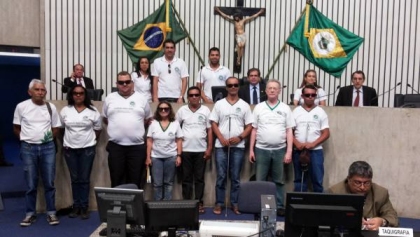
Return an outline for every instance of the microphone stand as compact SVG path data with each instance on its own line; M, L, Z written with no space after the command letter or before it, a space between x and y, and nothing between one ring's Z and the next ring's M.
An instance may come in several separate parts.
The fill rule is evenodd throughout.
M227 161L226 178L226 184L227 186L227 181L229 172L230 150L230 142L229 140L228 150ZM227 189L225 189L225 217L227 217L227 210L228 196L226 194ZM229 114L229 124L228 128L229 128L228 138L230 141L231 135L231 117ZM232 190L232 187L231 188Z
M415 90L411 85L412 84L408 84L406 85L412 89L412 91L413 91L417 93L418 94L420 94L419 91Z
M371 102L376 99L377 99L381 96L393 90L398 86L401 85L401 82L398 82L395 86L390 89L386 91L381 94L377 95L376 97L372 98L370 102Z

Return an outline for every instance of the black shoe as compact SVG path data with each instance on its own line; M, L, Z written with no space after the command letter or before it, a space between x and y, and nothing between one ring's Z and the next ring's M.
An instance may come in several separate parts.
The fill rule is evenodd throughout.
M12 163L10 163L6 161L2 162L1 161L0 166L2 166L7 167L15 165Z
M32 215L33 216L27 216L21 221L20 226L24 227L28 227L29 226L36 221L36 216Z
M75 218L78 217L81 211L80 208L76 207L74 207L68 216L71 218Z
M84 220L89 219L90 215L89 216L89 212L87 208L82 208L80 212L81 219Z
M281 208L277 209L277 216L285 216L285 209L284 208Z

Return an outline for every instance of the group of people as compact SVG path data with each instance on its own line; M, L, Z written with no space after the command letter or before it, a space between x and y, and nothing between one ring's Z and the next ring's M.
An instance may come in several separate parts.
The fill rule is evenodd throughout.
M74 84L66 87L68 95L68 104L59 114L54 105L45 101L46 90L43 82L35 79L30 82L28 92L31 98L17 105L13 121L15 134L21 139L21 156L25 166L25 177L29 188L26 194L26 215L20 226L30 226L36 219L35 205L39 170L44 184L47 207L47 220L52 225L59 224L54 204L55 151L54 138L64 129L64 156L70 171L73 196L73 207L70 217L88 218L89 179L95 154L96 142L100 134L102 123L106 124L109 138L107 146L111 187L126 183L133 183L143 189L145 170L151 168L154 200L172 200L172 189L178 166L182 171L182 195L184 199L199 199L199 212L203 214L204 176L206 161L210 159L214 148L217 175L215 188L216 198L213 214L221 214L223 206L230 204L233 212L239 215L238 198L240 187L240 175L245 157L245 149L249 148L249 162L255 163L257 180L266 181L269 175L276 186L276 198L278 214L284 215L284 191L283 164L293 164L295 176L294 181L294 191L308 191L307 183L309 178L314 192L323 192L324 160L322 145L330 136L327 113L318 105L325 105L326 94L318 85L315 71L309 70L305 73L302 85L295 93L294 102L297 107L292 111L289 106L279 100L282 87L278 80L263 81L257 68L249 69L247 76L248 84L240 87L240 80L232 76L230 70L220 64L220 50L214 47L209 50L209 64L201 69L195 85L187 89L188 72L184 61L174 56L176 43L169 39L164 42L164 55L154 61L154 68L150 71L150 60L140 57L134 73L123 71L117 74L117 91L108 95L103 105L102 117L92 104L86 90L91 81L84 78L82 65L76 63L72 76L66 79ZM343 183L332 187L329 191L340 193L363 193L370 201L363 223L368 229L376 229L380 226L395 226L399 224L386 189L372 183L372 168L365 162L355 162L350 168L348 177ZM376 92L362 86L365 79L363 72L357 71L352 74L353 86L342 88L339 93L336 105L364 106L375 105ZM212 86L225 86L227 97L214 102L211 93ZM231 178L230 203L225 201L227 176ZM188 101L175 112L171 103L184 103L185 92ZM152 112L149 102L158 102L156 112ZM214 103L212 111L205 103ZM385 216L384 208L390 211ZM255 105L253 112L250 103Z

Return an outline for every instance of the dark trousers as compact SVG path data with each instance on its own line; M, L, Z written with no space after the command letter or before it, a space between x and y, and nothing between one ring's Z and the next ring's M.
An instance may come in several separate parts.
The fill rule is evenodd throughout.
M183 199L192 199L193 187L194 184L195 195L195 199L198 199L200 203L203 203L204 185L205 187L204 178L204 173L206 164L206 160L204 158L204 152L182 152L182 169L183 173L182 190Z
M125 146L109 141L107 145L108 157L108 164L110 173L111 183L111 188L122 184L133 183L137 185L141 189L143 189L144 183L142 180L144 169L145 171L146 149L146 144L139 145Z
M177 103L178 99L178 98L160 97L162 98L158 98L159 100L159 102L163 102L164 101L172 103ZM183 98L183 102L185 103L185 101Z

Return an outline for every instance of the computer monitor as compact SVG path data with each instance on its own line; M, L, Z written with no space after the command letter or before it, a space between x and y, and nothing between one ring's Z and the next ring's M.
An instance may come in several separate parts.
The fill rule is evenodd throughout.
M214 103L221 99L225 98L227 95L227 93L226 86L214 86L210 89L212 90L212 95L213 101Z
M145 226L144 207L144 197L143 190L135 189L108 188L100 187L95 187L94 189L98 207L98 211L101 222L107 222L107 230L108 236L126 236L126 224L141 225Z
M361 232L363 213L364 195L340 194L316 193L304 193L287 193L286 198L285 229L285 237L293 237L297 236L306 237L331 236L341 236L337 233L344 233L344 236L358 237L361 236Z
M168 237L176 237L176 231L186 231L199 230L199 204L198 200L172 200L170 201L150 201L146 202L146 230L155 231L168 231Z

